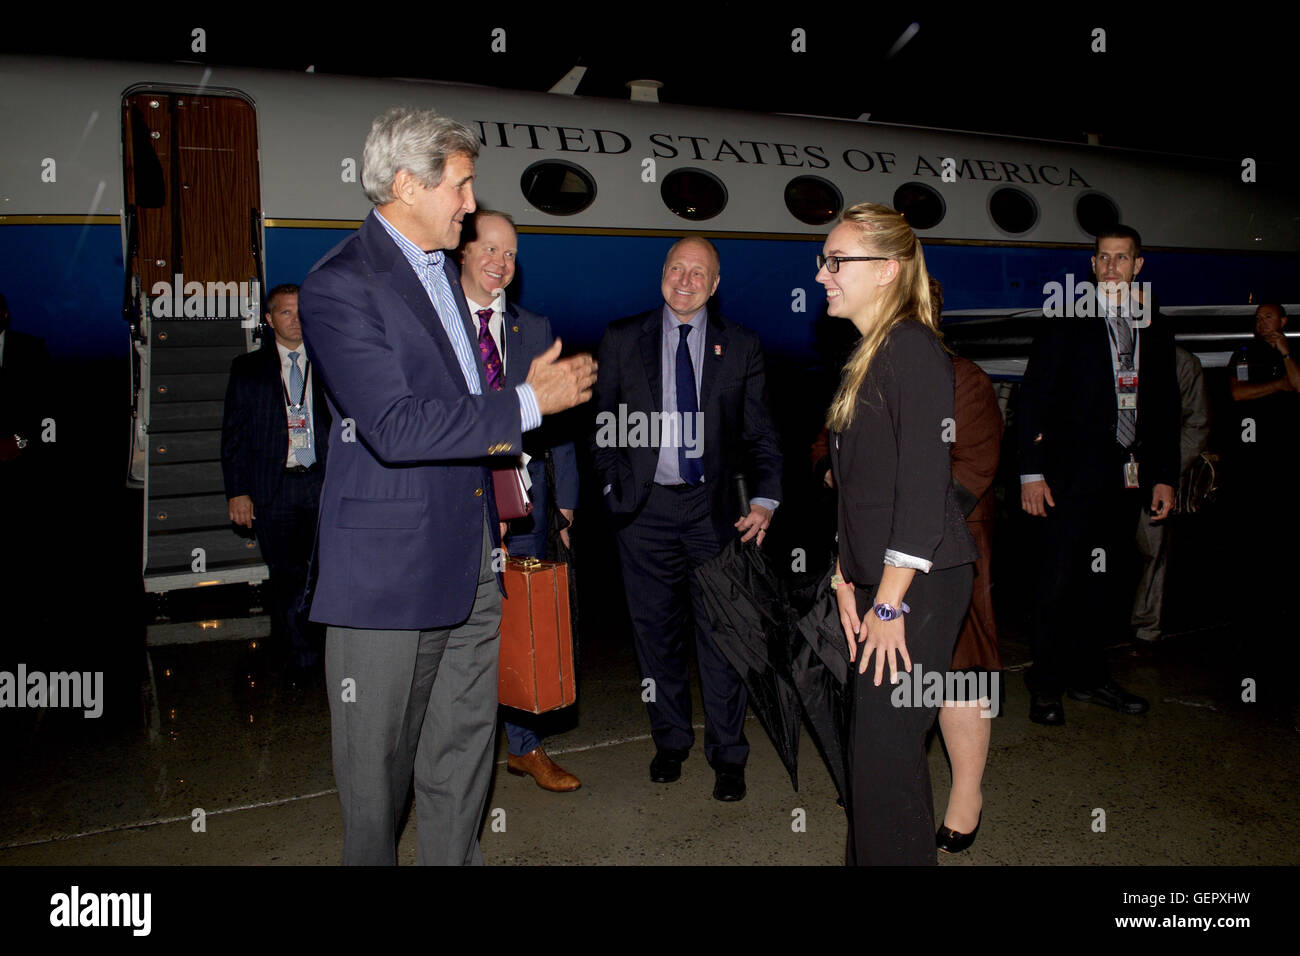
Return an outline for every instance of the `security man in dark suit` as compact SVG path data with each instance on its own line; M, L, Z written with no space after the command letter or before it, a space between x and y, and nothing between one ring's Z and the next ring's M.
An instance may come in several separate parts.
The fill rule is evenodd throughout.
M715 771L714 797L728 802L744 798L748 744L742 729L747 703L744 684L714 642L702 600L689 572L714 557L736 531L761 545L779 499L782 462L778 438L767 409L763 357L757 335L707 309L721 277L718 253L706 239L691 237L680 240L669 250L661 275L662 307L610 323L599 350L596 401L595 465L604 502L614 517L627 597L642 675L654 682L646 697L657 752L649 770L653 782L674 782L694 740L686 650L688 603L692 606L706 720L705 756ZM734 476L743 473L753 494L747 502L738 501Z
M270 574L269 591L273 635L287 654L286 675L291 684L303 681L319 659L320 629L308 621L305 608L298 610L312 555L331 417L319 379L313 372L302 338L298 312L298 285L286 284L273 288L267 297L266 320L273 335L263 334L263 348L237 357L233 362L225 400L222 437L222 464L230 521L255 532Z
M1128 714L1144 714L1149 702L1125 690L1109 678L1104 649L1126 617L1133 591L1121 592L1137 553L1134 544L1139 508L1150 507L1153 521L1169 515L1179 474L1180 411L1171 326L1134 283L1143 263L1139 235L1129 226L1117 225L1098 234L1092 264L1098 286L1085 315L1050 318L1035 343L1023 378L1018 416L1022 508L1031 516L1043 518L1040 570L1032 635L1031 720L1046 725L1064 724L1062 693Z
M43 440L46 422L53 417L50 356L42 338L10 329L10 313L6 300L0 294L0 530L5 542L0 548L0 578L5 596L0 612L1 630L17 638L39 614L42 598L51 547L58 539L47 529L47 507L51 503L50 459L54 446Z
M10 312L4 296L0 294L0 464L6 481L26 470L36 456L41 440L42 422L52 409L46 404L50 374L50 357L43 340L37 337L12 330Z

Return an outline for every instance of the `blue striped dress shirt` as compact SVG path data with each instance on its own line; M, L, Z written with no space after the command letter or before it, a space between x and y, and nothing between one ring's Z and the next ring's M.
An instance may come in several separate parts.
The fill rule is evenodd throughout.
M452 286L444 270L445 253L441 250L427 253L392 226L376 209L373 214L407 259L428 296L437 313L462 370L469 392L475 395L481 394L478 372L477 348L471 345L452 291ZM535 395L530 385L522 384L516 387L521 415L521 430L525 432L539 427L542 417Z

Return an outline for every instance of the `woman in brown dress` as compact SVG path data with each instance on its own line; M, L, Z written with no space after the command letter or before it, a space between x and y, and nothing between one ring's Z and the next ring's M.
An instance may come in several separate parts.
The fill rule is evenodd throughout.
M980 686L981 691L991 687L993 697L999 693L1001 663L993 612L990 575L994 503L992 485L997 469L1003 429L1002 417L990 379L975 363L954 355L955 397L954 401L955 439L951 447L954 489L979 552L970 607L954 650L952 670L990 674ZM991 739L990 705L999 706L998 702L981 699L978 706L946 700L938 719L952 767L952 787L944 820L935 837L938 849L953 853L966 849L975 838L982 812L981 784Z

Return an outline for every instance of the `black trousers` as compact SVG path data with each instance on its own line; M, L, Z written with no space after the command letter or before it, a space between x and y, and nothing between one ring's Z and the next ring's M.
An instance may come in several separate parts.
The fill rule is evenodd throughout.
M1140 507L1150 506L1150 491L1123 489L1120 465L1116 463L1116 487L1105 493L1076 495L1053 492L1056 507L1047 507L1047 517L1028 519L1039 523L1039 561L1031 644L1033 666L1028 679L1032 692L1059 697L1068 686L1086 690L1109 680L1105 646L1127 637L1137 573L1139 569L1135 537Z
M750 749L743 731L747 700L744 684L713 640L706 610L689 572L716 556L722 548L710 517L708 491L703 485L681 490L655 485L642 511L617 534L627 600L634 627L636 652L643 677L654 680L654 699L647 702L653 738L658 748L688 750L694 743L686 640L692 616L706 721L705 755L711 766L720 763L744 766Z
M306 609L297 614L294 609L305 586L315 538L320 491L323 480L323 467L318 465L309 472L286 472L277 495L257 510L254 523L260 548L270 574L267 592L273 638L280 642L290 668L307 668L316 664L323 639L322 629L308 620Z
M858 673L861 656L851 665L851 678L855 683L850 731L849 777L851 801L846 861L850 865L931 865L936 864L935 823L925 738L938 716L939 706L922 695L899 695L889 680L888 659L880 687L873 685L876 661L874 654L865 674ZM905 641L914 671L948 673L954 647L971 598L974 576L973 564L915 574L904 599L912 610L905 617ZM869 613L874 601L875 588L857 588L858 615ZM899 661L899 677L906 676Z

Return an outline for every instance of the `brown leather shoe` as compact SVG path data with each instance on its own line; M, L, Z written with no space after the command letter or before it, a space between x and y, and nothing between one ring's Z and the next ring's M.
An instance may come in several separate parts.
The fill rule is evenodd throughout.
M521 776L532 776L539 787L552 792L569 792L578 789L581 785L580 780L553 762L540 746L527 755L519 756L508 754L507 769L509 773Z

